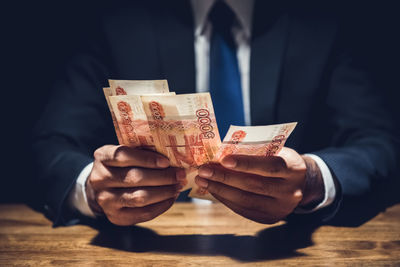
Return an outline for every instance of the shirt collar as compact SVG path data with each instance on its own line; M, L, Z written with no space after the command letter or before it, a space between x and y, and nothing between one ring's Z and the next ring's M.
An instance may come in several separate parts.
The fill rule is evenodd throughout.
M231 8L237 17L239 21L245 34L248 38L251 36L252 24L252 18L253 12L254 0L225 0L226 4ZM208 18L208 14L216 0L191 0L192 8L194 13L195 31L195 35L201 35L205 28Z

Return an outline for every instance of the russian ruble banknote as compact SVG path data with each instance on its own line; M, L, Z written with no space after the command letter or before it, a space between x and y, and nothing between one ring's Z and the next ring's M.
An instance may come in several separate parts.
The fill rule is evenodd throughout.
M267 156L272 156L278 154L283 147L286 141L296 126L296 122L288 123L264 126L237 126L231 125L215 156L212 161L218 163L226 156L231 154L238 155ZM215 200L207 191L199 187L194 183L193 188L189 195L191 197L213 200Z
M173 92L169 92L167 80L146 80L142 81L120 80L109 80L110 87L103 89L112 118L119 143L124 145L157 151L169 158L171 166L185 168L187 175L188 183L182 190L193 188L188 196L205 199L216 200L205 190L198 188L194 181L199 166L211 162L217 163L225 156L232 154L267 156L276 155L284 145L288 137L295 127L297 123L289 123L265 126L231 126L222 143L220 138L210 93L187 94L177 95Z

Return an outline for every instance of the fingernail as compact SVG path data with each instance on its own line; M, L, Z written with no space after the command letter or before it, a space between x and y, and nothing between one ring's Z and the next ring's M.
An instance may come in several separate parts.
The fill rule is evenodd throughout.
M176 177L177 181L185 181L186 179L186 174L185 170L182 169L178 169L176 172Z
M165 168L169 166L169 160L163 157L158 157L157 160L157 166L161 168Z
M211 177L213 175L214 171L212 168L205 166L203 166L199 168L198 175L202 177L207 178Z
M229 168L233 168L236 167L237 163L237 162L234 158L230 157L226 157L222 159L221 164L225 167Z
M207 188L208 186L208 181L205 179L201 178L197 176L196 178L196 182L198 185L199 186L203 188Z

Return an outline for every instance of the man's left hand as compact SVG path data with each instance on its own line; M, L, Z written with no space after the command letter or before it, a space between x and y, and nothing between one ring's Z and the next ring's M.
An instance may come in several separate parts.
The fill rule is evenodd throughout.
M309 206L314 203L318 203L322 201L324 194L324 188L321 174L315 163L311 158L300 155L292 149L284 147L276 156L263 157L259 156L229 155L222 159L221 164L211 164L203 165L199 170L199 174L195 180L200 187L209 191L213 196L235 212L247 218L257 222L271 224L283 219L292 212L298 206Z

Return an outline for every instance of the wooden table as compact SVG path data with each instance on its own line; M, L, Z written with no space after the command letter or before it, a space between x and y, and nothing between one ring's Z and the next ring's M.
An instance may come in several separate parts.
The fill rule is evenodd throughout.
M0 204L0 266L10 265L21 266L45 266L49 265L72 266L114 266L119 265L142 266L229 266L242 264L252 266L266 265L271 266L290 265L294 266L309 265L338 266L381 265L400 266L400 204L393 206L366 223L358 227L345 227L323 226L316 228L311 226L286 224L282 222L271 226L267 226L249 221L236 215L220 204L200 205L189 203L177 203L168 212L154 220L140 225L140 227L111 227L102 226L100 230L86 225L52 228L49 220L39 213L22 204Z

